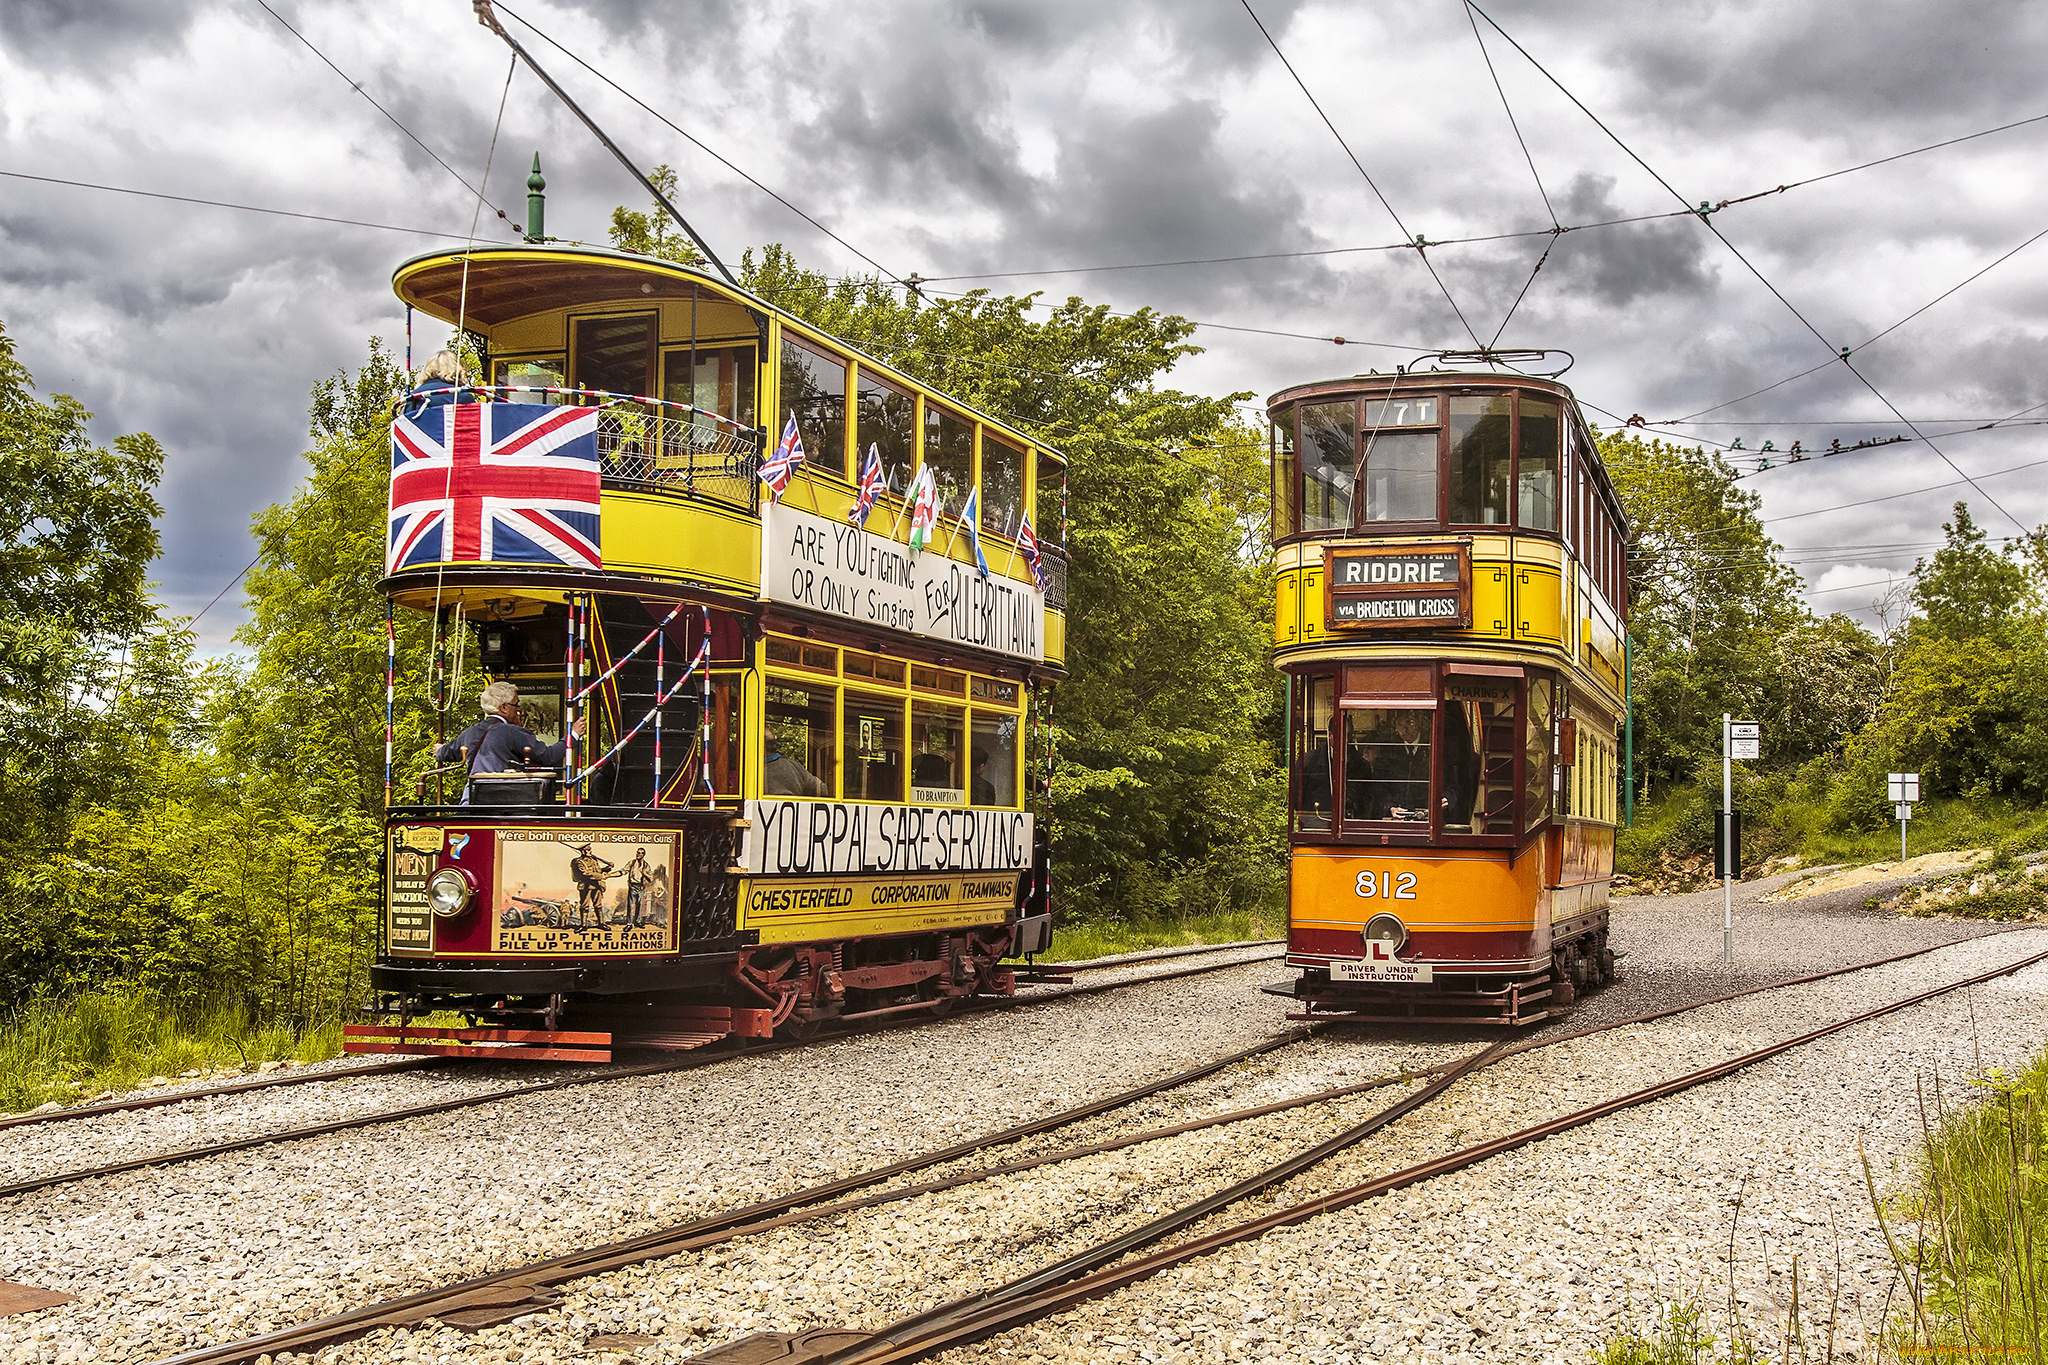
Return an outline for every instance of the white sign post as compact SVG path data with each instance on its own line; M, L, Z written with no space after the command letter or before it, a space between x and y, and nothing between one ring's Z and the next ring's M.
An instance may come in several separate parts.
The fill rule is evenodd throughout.
M1733 722L1728 712L1723 714L1723 813L1720 832L1724 891L1724 964L1732 966L1732 887L1737 871L1738 850L1732 799L1732 760L1754 760L1760 756L1760 724L1753 722Z
M1894 803L1895 815L1901 826L1901 862L1905 862L1907 855L1907 826L1912 816L1912 804L1920 799L1919 773L1890 773L1888 777L1888 798Z

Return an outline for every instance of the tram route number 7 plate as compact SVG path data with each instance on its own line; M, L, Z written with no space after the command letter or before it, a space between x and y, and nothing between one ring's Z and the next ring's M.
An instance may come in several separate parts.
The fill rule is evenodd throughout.
M1387 942L1375 940L1366 944L1367 957L1360 959L1332 961L1329 968L1332 981L1380 983L1430 983L1433 979L1433 968L1430 964L1405 962L1395 957Z

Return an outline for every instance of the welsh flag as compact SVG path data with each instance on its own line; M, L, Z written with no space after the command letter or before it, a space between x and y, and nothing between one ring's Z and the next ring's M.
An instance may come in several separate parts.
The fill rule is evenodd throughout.
M935 482L930 465L926 465L919 470L910 492L912 507L909 530L908 546L913 556L928 547L936 524L937 503Z

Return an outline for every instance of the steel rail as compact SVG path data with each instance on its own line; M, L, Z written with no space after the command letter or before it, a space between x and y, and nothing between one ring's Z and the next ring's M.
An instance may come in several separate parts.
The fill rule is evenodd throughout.
M1742 1055L1350 1187L1301 1201L1125 1263L1051 1285L1046 1282L1057 1266L910 1318L853 1346L789 1357L792 1365L894 1365L974 1342L1114 1290L1200 1256L1469 1166L1608 1116L1706 1084L1846 1029L1963 988L1979 985L2048 960L2047 950L1974 976L1903 998ZM1129 1235L1060 1264L1100 1266L1133 1247Z
M1180 946L1093 959L1070 961L1037 961L1033 965L1037 970L1069 972L1092 971L1201 954L1285 945L1285 938L1237 941L1228 943Z
M695 1070L743 1058L756 1058L837 1038L903 1027L980 1012L1052 1003L1065 999L1172 980L1245 965L1268 959L1256 958L1197 966L1097 984L1061 988L1027 996L972 998L962 1002L964 1008L944 1016L926 1011L913 1019L897 1019L863 1028L860 1014L845 1020L847 1027L819 1038L778 1040L763 1046L739 1046L660 1062L610 1068L543 1082L513 1086L479 1094L376 1112L132 1158L95 1167L53 1173L0 1184L0 1199L55 1186L379 1125L442 1114L521 1097L642 1076ZM442 1059L405 1059L430 1062Z
M207 1348L166 1359L160 1365L239 1365L267 1354L312 1351L385 1327L405 1327L458 1313L477 1312L494 1321L545 1309L560 1284L766 1231L1132 1145L1435 1076L1440 1077L1449 1067L1402 1072L1300 1097L1042 1155L916 1185L897 1187L858 1199L824 1202L876 1183L1087 1118L1209 1074L1300 1038L1296 1035L1266 1042L1207 1066L1049 1119L760 1203L613 1243L386 1301L249 1340ZM1972 936L1778 983L1772 983L1585 1029L1512 1044L1504 1040L1454 1066L1471 1067L1482 1055L1490 1063L1537 1048L1652 1021L1755 994L1876 968L1998 934ZM1090 993L1132 983L1115 981L1059 994ZM1452 1082L1430 1087L1419 1104ZM1932 994L1970 984L1962 981Z
M685 1250L677 1243L758 1222L799 1207L1077 1122L1204 1078L1229 1067L1300 1040L1305 1034L1292 1031L1144 1085L987 1135L723 1213L578 1252L574 1252L358 1309L245 1341L204 1348L168 1359L162 1365L221 1365L286 1352L306 1352L386 1326L407 1325L463 1307L492 1306L531 1301L555 1285Z
M161 1094L97 1102L44 1113L33 1112L0 1118L0 1130L165 1106L224 1095L413 1069L438 1064L443 1058L409 1057L392 1061L320 1072L295 1072Z

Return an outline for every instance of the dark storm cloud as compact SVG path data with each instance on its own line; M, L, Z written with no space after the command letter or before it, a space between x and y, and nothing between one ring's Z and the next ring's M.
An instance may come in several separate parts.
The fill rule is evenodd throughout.
M1587 290L1604 304L1620 308L1654 296L1705 294L1714 287L1716 271L1705 262L1709 251L1720 252L1719 246L1700 224L1684 218L1643 224L1592 229L1565 235L1548 265L1566 286ZM1581 171L1556 198L1561 219L1568 225L1604 221L1627 216L1613 198L1614 178Z
M9 0L0 7L0 44L37 63L70 66L98 65L106 82L116 81L118 62L138 54L176 46L203 6L163 3L159 0Z

